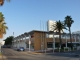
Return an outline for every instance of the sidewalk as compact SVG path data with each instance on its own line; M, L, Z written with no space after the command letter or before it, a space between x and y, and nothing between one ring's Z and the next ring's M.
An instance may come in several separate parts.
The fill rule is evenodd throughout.
M2 56L0 56L0 60L2 60Z
M62 53L72 53L76 51L71 51L59 52L55 52L47 50L46 52L45 50L41 51L42 50L37 51L31 50L32 51L27 50L24 52L27 52L29 54L39 54L37 55L44 54L51 54Z
M7 58L5 56L1 54L0 56L0 60L3 60Z
M38 50L39 51L30 50L30 52L28 49L24 51L27 52L29 54L39 54L37 55L44 54L53 54L53 50L52 52L48 52L48 49L47 51L43 50L44 51ZM55 51L54 53L56 53Z

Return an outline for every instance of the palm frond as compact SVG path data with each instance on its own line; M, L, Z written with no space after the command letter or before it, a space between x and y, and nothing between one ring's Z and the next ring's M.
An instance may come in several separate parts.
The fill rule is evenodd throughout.
M3 25L7 24L8 23L4 22Z
M6 29L9 29L7 28L9 27L5 26Z
M2 6L4 4L4 0L0 0L0 5Z
M64 22L61 22L60 20L56 22L57 23L52 25L52 30L58 32L60 32L64 30L62 29L67 29L64 24Z
M5 0L0 0L0 6L3 6L5 1ZM10 0L6 0L8 2L10 2Z
M66 16L64 22L64 23L67 27L71 27L71 26L74 22L74 20L72 20L71 16Z

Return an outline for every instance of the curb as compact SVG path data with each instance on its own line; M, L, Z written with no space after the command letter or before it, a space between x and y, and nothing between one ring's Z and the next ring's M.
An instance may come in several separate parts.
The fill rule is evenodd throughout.
M29 54L40 55L45 54L43 55L50 54L56 54L54 53L46 53L34 52L26 52Z
M28 52L28 54L37 54L35 55L45 54L43 53L32 52Z

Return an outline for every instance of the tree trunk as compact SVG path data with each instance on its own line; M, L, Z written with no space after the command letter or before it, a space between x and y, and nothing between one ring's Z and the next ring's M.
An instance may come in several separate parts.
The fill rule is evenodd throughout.
M60 46L59 45L60 49L62 44L61 37L61 33L59 31L59 34Z
M69 26L69 30L70 38L70 46L72 50L72 43L71 32L70 28Z

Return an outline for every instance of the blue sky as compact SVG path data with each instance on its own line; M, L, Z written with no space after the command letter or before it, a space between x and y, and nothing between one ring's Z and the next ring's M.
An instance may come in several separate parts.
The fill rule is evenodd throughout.
M73 23L71 30L73 31L71 32L80 30L80 20L79 22L80 18L80 0L11 0L10 4L9 2L5 2L5 4L1 7L0 8L0 13L1 11L4 15L6 23L7 21L7 25L9 28L9 30L7 30L7 34L3 37L5 38L11 35L13 35L13 31L14 32L14 36L17 36L24 33L25 32L27 32L33 30L40 30L40 20L42 21L42 24L47 22L47 20L59 20L63 21L65 16L69 15L73 18L74 22L74 25ZM41 27L42 31L43 29L43 27Z

